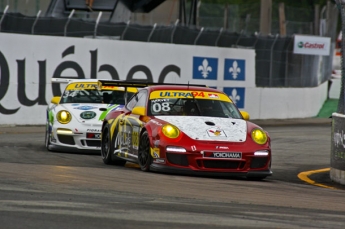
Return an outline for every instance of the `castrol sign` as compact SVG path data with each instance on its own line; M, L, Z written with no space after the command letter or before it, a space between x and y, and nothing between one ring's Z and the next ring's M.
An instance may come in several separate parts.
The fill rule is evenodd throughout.
M311 36L299 35L295 35L294 38L294 48L293 53L297 54L314 55L322 55L327 56L330 54L330 50L331 38L329 37Z

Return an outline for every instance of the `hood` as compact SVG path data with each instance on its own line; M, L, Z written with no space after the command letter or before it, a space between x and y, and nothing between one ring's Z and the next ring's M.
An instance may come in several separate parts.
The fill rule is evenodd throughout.
M72 115L73 119L76 120L81 123L88 124L98 124L102 123L102 121L106 116L108 113L114 110L122 109L124 105L112 104L60 104L60 109L64 109L69 111ZM82 117L82 113L93 112L95 113L95 117L89 119L85 118ZM100 108L106 108L106 111L100 111Z
M247 125L245 120L240 119L222 118L214 117L192 116L155 116L155 117L164 121L172 124L177 127L183 132L191 138L197 140L227 141L234 142L245 142L247 134Z

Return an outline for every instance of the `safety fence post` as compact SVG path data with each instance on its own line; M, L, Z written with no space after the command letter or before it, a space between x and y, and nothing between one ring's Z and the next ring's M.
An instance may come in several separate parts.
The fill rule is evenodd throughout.
M127 20L127 24L122 34L120 39L123 40L125 34L130 24L130 19L128 22Z
M4 10L3 14L0 21L0 32L1 30L1 26L6 14L9 7L9 5L7 5Z
M242 30L236 42L235 47L237 48L239 42L241 38L244 33L244 30Z
M41 10L39 10L36 16L36 18L32 26L31 33L32 34L34 34L34 29L36 25L38 20L41 13Z
M171 36L171 43L173 43L173 37L177 26L179 22L179 19L177 19L174 24Z
M95 25L93 38L96 38L98 25L100 20L102 16L102 11L100 11L97 18Z
M221 36L223 31L223 28L224 27L220 28L219 34L216 40L215 45L216 46L218 46L218 42Z
M272 84L272 80L273 76L272 77L273 71L273 52L274 46L278 38L279 34L276 34L275 38L272 44L270 52L270 66L269 81L269 85L271 88Z
M196 45L196 44L204 29L204 27L202 27L199 32L199 33L194 42L194 45Z
M255 47L258 41L261 34L259 33L255 33L256 39L252 47L255 49Z
M75 12L74 8L69 15L66 23L64 29L64 36L67 36L67 28L71 19Z
M157 25L157 24L156 22L153 26L152 30L149 35L148 38L147 42L150 42L151 36L152 36Z
M291 45L292 43L293 45L294 38L291 38L291 39L286 48L285 67L285 82L284 86L287 87L288 87L288 64L289 64L288 60L289 48Z

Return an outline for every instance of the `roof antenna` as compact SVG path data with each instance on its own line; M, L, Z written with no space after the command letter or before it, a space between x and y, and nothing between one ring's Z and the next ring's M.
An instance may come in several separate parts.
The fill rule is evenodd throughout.
M188 82L188 90L189 88L189 80Z

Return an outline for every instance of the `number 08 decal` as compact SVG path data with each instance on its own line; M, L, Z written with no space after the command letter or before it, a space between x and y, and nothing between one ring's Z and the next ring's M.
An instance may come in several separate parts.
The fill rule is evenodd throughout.
M170 111L170 107L168 102L163 102L165 103L155 103L152 105L153 111L159 113L157 112L166 111L164 112Z

